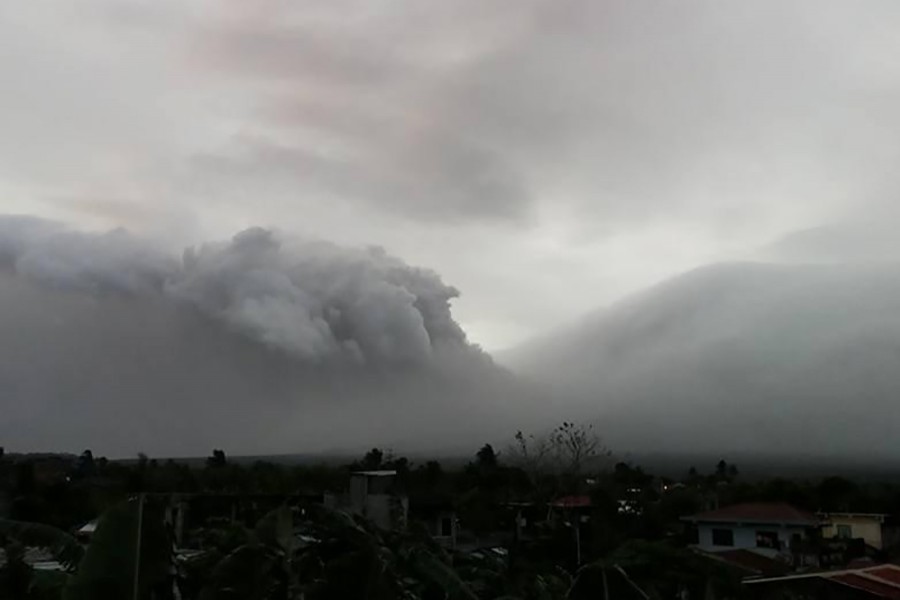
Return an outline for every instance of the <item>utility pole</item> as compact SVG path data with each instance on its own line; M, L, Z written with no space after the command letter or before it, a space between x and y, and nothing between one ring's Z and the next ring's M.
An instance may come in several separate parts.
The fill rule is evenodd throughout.
M143 510L144 504L144 494L140 493L138 496L138 511L135 554L135 567L133 587L133 600L139 600L139 577L141 546Z
M575 516L573 523L575 531L576 559L576 571L581 565L581 546L580 537L581 517L576 511Z

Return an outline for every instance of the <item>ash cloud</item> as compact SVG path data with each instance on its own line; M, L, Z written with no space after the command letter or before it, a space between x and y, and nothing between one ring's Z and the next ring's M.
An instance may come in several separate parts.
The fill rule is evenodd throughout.
M251 228L239 233L229 241L188 248L180 261L122 230L91 234L69 230L58 224L27 218L0 219L0 254L16 273L50 287L100 293L154 294L197 309L235 331L305 361L347 360L358 363L428 362L436 345L467 349L465 334L451 316L450 301L459 294L429 270L411 267L378 248L362 249L342 248L326 242L293 239L263 228Z
M126 224L131 231L159 231L179 241L221 237L256 219L354 244L375 241L437 268L467 291L457 308L471 335L491 347L504 347L596 304L603 304L677 272L745 252L786 231L866 214L897 223L891 200L898 190L900 63L884 59L898 54L900 3L886 1L766 0L736 4L697 0L690 5L632 0L461 0L436 6L410 0L374 4L362 0L248 3L201 0L202 8L184 3L84 0L77 7L38 2L0 7L2 37L11 51L0 57L8 92L0 119L0 189L9 209L105 226Z
M0 218L0 396L5 417L0 425L0 437L10 448L70 450L86 447L115 455L143 451L163 455L204 453L212 444L247 453L361 449L373 444L413 447L454 447L508 434L507 402L524 397L511 377L468 341L451 314L450 301L458 292L429 270L412 267L379 249L349 249L326 242L297 239L264 229L248 229L227 240L188 249L180 259L122 230L88 234L34 218Z
M858 252L845 252L844 241L861 233L856 226L793 235L765 250L781 249L781 263L748 262L715 264L680 275L580 320L577 324L523 346L500 358L521 374L554 386L554 393L566 399L582 418L597 419L614 448L648 452L691 453L741 452L779 456L898 460L891 433L900 425L894 405L900 392L900 377L896 368L900 347L900 264L877 251L861 261ZM820 253L818 262L789 262L787 248L797 257L808 247L829 247L831 256Z

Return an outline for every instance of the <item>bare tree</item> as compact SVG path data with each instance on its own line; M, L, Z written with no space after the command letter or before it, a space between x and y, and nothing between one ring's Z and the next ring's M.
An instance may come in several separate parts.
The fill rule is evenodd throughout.
M515 461L529 476L533 482L537 482L541 477L549 473L560 474L576 479L580 478L587 470L598 465L600 459L610 455L609 451L591 425L581 425L569 422L564 422L548 433L536 435L527 435L520 431L515 435L515 442L508 451Z
M548 436L537 436L533 434L525 435L522 431L518 431L515 436L515 443L508 451L509 455L513 457L513 462L524 470L533 484L537 484L542 475L549 471L549 461L551 450Z
M586 468L596 466L600 459L609 456L610 452L593 429L593 425L579 425L569 422L564 422L550 433L550 447L554 457L557 469L564 474L574 477L579 477L585 472Z

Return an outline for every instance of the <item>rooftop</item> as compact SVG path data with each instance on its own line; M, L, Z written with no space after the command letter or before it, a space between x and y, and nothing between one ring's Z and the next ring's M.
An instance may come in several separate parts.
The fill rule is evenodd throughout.
M558 498L550 503L550 506L560 508L577 508L590 507L592 504L590 497L586 495L572 495Z
M96 532L98 522L97 520L93 520L80 527L77 531L78 534L92 534Z
M900 567L891 563L858 569L850 569L838 571L811 573L761 579L746 580L745 583L752 584L763 584L811 578L820 578L855 590L869 596L880 598L886 598L900 600Z
M826 519L831 518L870 519L884 521L889 515L882 513L843 512L818 512L818 516Z
M397 470L372 470L370 471L354 471L351 475L358 475L370 477L382 477L393 476L397 475Z
M816 515L796 508L786 503L743 503L684 517L681 520L692 522L767 523L779 523L814 526L818 524L820 520Z
M701 553L707 557L719 561L753 574L763 576L774 576L787 574L791 570L789 565L781 561L776 560L746 549L736 549L712 553Z

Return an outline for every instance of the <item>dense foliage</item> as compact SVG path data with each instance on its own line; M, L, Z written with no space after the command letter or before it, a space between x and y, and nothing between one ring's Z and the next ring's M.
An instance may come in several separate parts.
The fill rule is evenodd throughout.
M567 424L552 433L564 445L559 453L530 436L519 436L511 449L502 453L485 444L468 463L448 468L433 460L418 464L375 448L350 466L234 462L218 449L204 462L158 461L142 455L135 461L107 461L87 451L79 456L0 456L0 546L5 560L0 565L0 598L79 600L83 598L318 600L331 598L490 599L553 600L567 598L720 598L741 596L736 574L688 550L680 517L715 505L751 500L786 501L807 509L889 512L900 498L900 488L892 484L855 482L835 477L813 481L781 480L744 481L736 467L721 460L705 475L692 468L678 481L652 476L635 465L606 461L607 453L575 426ZM408 526L396 531L380 530L364 519L322 506L322 493L345 491L351 470L392 469L411 506ZM460 525L460 546L439 545L426 526L437 510L452 510ZM191 524L177 545L169 509L186 498L191 500ZM36 547L58 561L61 571L36 570L26 562L26 550ZM72 536L78 527L102 515L86 549ZM590 498L585 510L552 507L560 497Z

